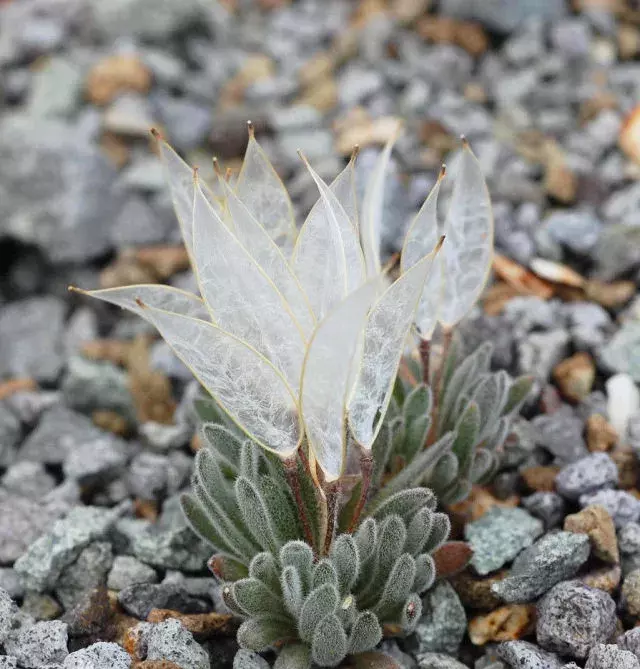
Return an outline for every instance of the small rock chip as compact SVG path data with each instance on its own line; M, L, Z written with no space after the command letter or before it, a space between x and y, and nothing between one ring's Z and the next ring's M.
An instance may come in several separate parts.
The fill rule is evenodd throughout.
M219 636L235 636L238 626L238 619L234 615L211 612L199 614L185 614L175 611L164 609L152 609L146 621L156 623L172 619L178 620L198 641L202 641Z
M76 561L64 569L59 578L55 589L56 595L66 610L70 609L78 602L84 593L105 584L107 575L113 563L113 557L111 544L107 542L94 542L82 550Z
M605 452L611 450L618 440L618 435L614 428L609 424L605 417L600 414L594 414L588 417L586 424L586 437L588 449L592 452Z
M516 640L527 635L533 628L535 624L535 605L510 604L497 609L486 615L477 616L470 620L468 627L469 638L474 645L484 645L491 641L505 641Z
M617 638L617 644L621 649L631 651L636 657L640 658L640 627L634 627Z
M417 655L416 658L419 669L465 669L468 667L449 655L441 653L423 653Z
M194 639L191 633L183 627L178 620L168 620L162 623L151 625L146 635L147 653L147 660L168 660L175 663L183 669L210 669L210 661L208 653Z
M584 660L588 655L591 648L610 639L616 628L616 608L614 600L607 594L600 590L596 590L576 581L571 581L558 584L548 592L538 605L537 639L539 644L547 650Z
M107 642L98 642L86 648L79 650L68 655L63 664L63 669L130 669L132 660L128 653L121 648L118 644Z
M595 377L595 365L590 355L584 352L580 352L564 360L555 367L553 371L553 377L565 398L574 402L579 402L585 398L591 391Z
M28 669L37 669L62 662L68 654L67 643L67 625L59 621L43 621L30 626L25 626L16 634L11 636L5 640L5 649L8 654L17 658L19 665Z
M523 469L520 473L525 483L529 489L540 492L551 492L555 491L555 479L560 470L560 467L554 466L550 466L534 465Z
M531 545L543 531L543 524L521 508L503 509L497 507L492 509L480 519L468 524L465 528L465 537L473 550L472 565L480 575L485 575L500 568L515 557L525 548Z
M581 581L590 587L598 589L611 594L619 587L622 571L620 565L614 565L594 570L580 577Z
M535 544L521 553L514 562L510 576L491 586L493 591L506 602L528 602L543 594L558 582L573 577L587 559L590 551L589 540L585 535L568 532L558 532L553 534L547 534Z
M526 641L515 640L505 642L498 647L498 653L499 657L507 662L511 666L520 669L560 669L564 666L562 662L555 654L545 651L531 643Z
M484 577L478 577L469 570L466 570L449 580L452 586L453 586L465 607L474 609L491 610L500 606L502 602L500 598L492 591L492 585L503 579L508 574L504 570L490 576Z
M179 611L183 613L206 613L208 606L201 600L190 596L185 587L175 583L163 583L159 584L139 583L127 587L121 590L118 595L118 601L126 612L141 619L146 619L152 609L169 609Z
M72 610L66 612L62 619L68 626L69 636L73 639L81 639L83 646L95 641L115 639L117 631L115 625L115 609L110 600L106 588L100 587L86 592L81 596Z
M615 526L619 529L631 522L636 522L640 516L640 501L630 493L620 490L601 490L593 494L582 495L579 500L581 507L586 507L592 505L599 505L604 507L613 519Z
M636 569L625 576L622 587L622 595L625 608L630 615L637 618L640 617L640 569Z
M591 494L605 488L610 488L618 484L618 470L611 458L606 453L595 453L564 467L556 477L556 487L559 493L567 499L576 500L581 496Z
M233 669L269 669L269 665L267 661L258 654L252 651L245 649L239 649L234 657L233 664Z
M427 593L423 599L423 613L415 633L418 646L418 652L440 652L452 654L457 654L461 642L466 630L466 614L458 596L452 586L447 581L440 581L434 588Z
M636 656L631 652L621 649L616 645L599 644L592 648L585 665L585 669L640 669L640 662Z
M537 492L529 496L522 498L522 504L530 513L544 522L546 530L561 524L565 514L565 503L562 497L556 493L552 492Z
M154 569L138 560L134 557L125 555L120 555L115 557L107 579L107 588L118 591L135 584L144 583L156 583L158 580L158 575Z
M615 527L612 518L604 507L594 505L586 507L580 512L567 516L564 523L564 531L586 534L590 539L593 552L595 556L606 562L616 564L620 561Z

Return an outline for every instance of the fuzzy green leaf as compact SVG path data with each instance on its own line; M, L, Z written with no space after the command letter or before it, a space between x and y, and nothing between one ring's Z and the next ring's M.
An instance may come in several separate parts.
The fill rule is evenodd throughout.
M381 620L388 620L397 610L400 604L402 604L411 592L416 574L416 565L412 556L405 552L396 560L384 586L382 593L374 609L374 611Z
M329 584L337 588L338 588L338 575L336 569L329 558L322 558L315 566L313 570L311 588L314 590L325 584Z
M339 597L337 589L328 583L314 590L308 595L303 604L298 621L298 628L301 639L308 642L313 639L320 622L328 615L336 612L339 602Z
M377 526L375 520L370 517L364 520L360 525L355 535L355 539L358 549L359 558L361 563L370 558L374 551L377 541Z
M431 409L432 397L431 389L427 386L423 384L419 384L409 393L403 406L403 418L406 426L430 413Z
M363 652L373 649L382 639L382 629L376 615L370 611L363 611L357 618L351 630L348 641L348 653L355 654Z
M222 597L225 604L232 612L239 616L244 618L246 614L243 609L237 601L234 594L231 584L225 584L222 589Z
M375 511L372 515L375 519L380 520L392 515L397 515L407 522L409 521L418 510L424 507L431 509L435 508L437 501L432 491L425 488L414 488L396 493L384 501Z
M373 463L374 463L372 475L372 485L378 486L386 469L389 458L392 452L393 442L392 436L393 432L391 425L391 421L386 421L382 426L373 444L372 449ZM401 418L393 419L401 424Z
M241 648L262 652L267 650L279 642L288 639L296 639L296 633L292 622L279 618L271 614L253 618L251 618L243 623L238 630L237 635L237 641Z
M256 555L251 561L249 568L249 575L261 581L275 593L280 586L279 575L279 571L276 559L271 553L265 552Z
M436 570L433 558L429 554L423 553L416 558L416 572L413 584L411 590L416 593L421 594L430 588L434 583L436 576Z
M464 476L468 476L473 460L474 448L477 442L480 423L480 411L476 402L470 402L460 417L456 425L456 437L452 447L452 451L458 457L460 473Z
M263 549L276 553L280 548L271 519L270 514L265 502L257 488L251 481L243 477L239 477L235 484L235 490L238 506L242 514L245 524L255 539Z
M358 576L359 568L359 556L356 542L352 536L347 534L342 534L333 543L330 554L331 559L337 573L340 594L344 596L349 593Z
M256 484L258 475L260 454L258 449L259 447L250 440L245 440L242 444L240 450L240 475L252 482Z
M283 569L281 576L281 585L282 597L286 607L289 612L293 617L297 617L301 608L303 600L303 592L301 580L297 570L294 566L289 565Z
M232 484L225 476L218 462L213 454L209 449L203 448L196 453L194 471L198 481L207 494L217 502L237 528L242 529L242 521L240 512L238 508Z
M249 577L249 578L239 580L230 585L234 600L235 600L247 616L254 616L281 611L281 601L277 594L272 591L261 581L257 579Z
M404 448L405 457L410 462L415 456L424 446L428 437L431 425L431 416L427 414L416 419L405 427L406 432Z
M459 473L459 466L458 459L455 454L448 452L443 455L429 475L425 478L425 485L434 489L438 495L438 490L447 488L455 481Z
M281 485L278 481L266 476L260 476L258 483L258 488L270 514L271 522L278 540L282 544L299 538L302 534L298 512L288 488Z
M310 588L312 568L314 558L312 549L305 542L297 540L298 541L291 541L284 545L280 551L280 562L283 568L289 565L296 567L301 579L303 589L306 593Z
M532 388L534 380L534 376L521 376L514 381L509 389L507 401L502 411L502 415L514 414L518 412L524 403Z
M470 477L472 481L480 482L492 472L494 468L495 459L493 454L487 450L479 447L475 452L471 469L471 473Z
M210 423L204 425L202 429L203 439L204 446L211 451L214 456L219 461L222 468L232 474L237 475L240 464L240 451L242 442L238 435L239 430L236 428L236 434L230 429L222 425ZM216 409L222 413L220 409ZM215 404L213 400L210 401Z
M314 662L322 667L335 667L344 659L347 653L347 636L339 619L334 613L326 616L316 625L313 636L312 645L312 657Z
M421 551L431 531L433 520L433 513L430 509L425 507L419 510L410 521L407 527L407 538L405 544L404 550L412 556L418 555Z
M434 551L447 540L451 530L451 523L449 517L443 513L433 513L431 531L424 545L423 550L427 552L432 552Z
M225 540L222 533L220 533L208 514L194 495L186 493L180 496L181 506L184 514L191 527L198 536L213 546L216 551L226 553L237 557L237 553Z
M403 607L400 618L400 625L405 633L406 634L412 633L415 629L419 621L422 614L422 602L420 597L416 593L412 593L408 598Z
M274 665L274 669L310 669L311 665L311 650L309 646L304 644L297 643L284 646L275 661Z

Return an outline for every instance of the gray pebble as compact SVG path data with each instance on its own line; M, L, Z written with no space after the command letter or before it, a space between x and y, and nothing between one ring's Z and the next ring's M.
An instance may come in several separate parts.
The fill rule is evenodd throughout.
M23 555L15 562L14 567L19 574L26 588L40 592L53 588L65 568L74 562L86 546L103 537L121 513L120 509L108 509L87 506L74 508L64 519L56 521L50 532L41 537L31 544Z
M120 590L118 597L118 601L125 611L130 614L144 620L153 608L177 610L186 613L206 613L209 607L201 600L190 596L184 587L175 583L162 583L158 584L148 583L137 583Z
M0 645L6 640L12 628L13 621L18 612L17 605L13 602L9 593L2 589L0 589Z
M640 627L634 627L618 637L617 644L620 648L632 652L640 660Z
M76 561L65 568L57 582L55 590L56 595L66 610L73 608L84 593L105 584L107 575L113 564L113 556L110 542L95 542L83 549Z
M5 649L9 655L16 657L19 664L27 669L38 669L63 662L68 654L67 643L67 625L59 621L41 621L31 626L27 626L5 640Z
M18 575L13 568L10 568L0 568L0 593L3 589L13 600L20 598L24 595L24 589L21 583Z
M618 482L618 470L615 464L607 453L594 453L566 466L557 475L555 481L557 491L565 498L571 500L578 500L581 495L592 494L602 489L614 487Z
M139 430L139 434L143 438L146 445L153 449L162 453L185 446L189 441L193 433L193 428L185 423L177 423L174 425L165 425L151 420L140 425Z
M233 665L233 669L269 669L269 663L257 653L246 649L240 648L234 656Z
M565 516L565 504L563 498L555 492L543 492L539 491L521 499L522 505L534 516L542 520L547 530L560 524Z
M132 660L130 655L116 643L99 642L68 655L63 664L63 669L130 669Z
M566 411L560 410L552 414L536 416L531 422L535 435L536 443L554 456L559 464L567 464L578 461L588 455L583 435L584 426L583 421Z
M457 594L451 585L445 581L441 581L423 597L423 614L416 628L415 635L417 642L417 653L436 652L456 655L466 630L466 613Z
M20 439L22 430L21 429L20 422L14 413L7 408L4 403L0 403L0 467L7 467L12 464L16 457L16 447Z
M631 652L621 649L615 645L611 645L599 644L591 649L587 661L585 665L585 669L640 669L640 662L636 656Z
M49 492L55 488L55 480L45 469L41 463L36 462L22 461L10 466L0 481L0 483L4 489L9 491L34 500L40 499Z
M614 600L606 593L575 581L560 583L547 593L538 605L537 640L542 647L550 651L584 660L588 655L591 648L610 639L615 631L616 621L616 609Z
M112 590L121 590L135 584L146 583L154 583L158 581L158 576L155 570L151 567L141 562L134 557L125 555L120 555L115 557L107 579L107 587Z
M210 665L209 654L193 638L192 634L184 628L178 620L168 620L151 627L146 636L148 660L168 660L174 662L183 669L209 669Z
M465 537L473 550L471 564L480 575L485 575L500 568L512 560L525 548L531 545L543 531L543 524L524 510L519 508L507 508L493 507L479 519L465 525Z
M575 210L558 211L551 214L543 223L551 236L554 240L566 246L576 253L587 254L597 244L603 224L592 212Z
M498 655L512 667L516 667L519 669L561 669L563 665L562 661L554 654L546 651L529 642L520 640L516 640L503 643L498 647Z
M585 535L568 532L559 532L546 535L531 547L522 552L514 562L510 575L504 579L492 585L492 590L506 602L528 602L547 592L552 586L565 579L571 578L586 561L590 552L589 538Z
M640 382L640 323L636 322L627 322L618 330L612 338L600 351L602 363L615 372L626 373L630 374L634 381Z
M529 334L526 339L518 344L518 368L520 374L532 374L542 381L546 381L549 377L554 366L566 357L567 349L569 342L569 335L564 329L556 329L546 332Z

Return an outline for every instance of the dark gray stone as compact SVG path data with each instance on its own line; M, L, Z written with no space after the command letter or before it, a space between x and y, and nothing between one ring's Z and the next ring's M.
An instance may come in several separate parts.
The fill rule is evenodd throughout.
M16 636L12 635L5 640L5 649L9 655L16 657L19 664L27 669L41 669L63 662L68 654L67 643L67 625L59 621L42 621L22 629Z
M544 225L553 239L569 248L574 253L587 254L596 246L603 226L601 221L590 211L569 210L567 211L556 211L546 218Z
M615 645L610 645L600 644L591 649L589 656L585 665L585 669L622 669L640 669L640 662L636 656L631 652L619 648Z
M119 591L132 585L154 583L158 582L158 576L155 570L151 567L141 562L134 557L125 555L120 555L115 557L113 564L107 579L107 585L109 589Z
M415 635L417 642L417 653L436 652L456 655L466 630L466 615L457 593L447 581L441 581L423 597L423 614L416 628Z
M619 648L632 652L640 660L640 627L634 627L618 637L617 640L617 644Z
M523 506L534 516L542 520L547 530L560 524L565 516L565 503L561 496L556 493L550 492L537 492L525 497L521 500Z
M518 366L520 374L532 374L542 381L546 381L555 365L565 358L568 349L569 335L564 329L555 329L547 332L537 332L529 334L526 339L518 344Z
M520 640L516 640L503 643L498 647L498 655L512 667L516 667L519 669L561 669L564 663L554 654L543 650L532 643Z
M471 564L480 575L485 575L500 568L512 560L525 548L531 545L543 531L543 524L524 510L519 508L507 508L493 507L479 519L465 525L465 537L473 550Z
M104 433L99 439L81 445L68 455L63 464L64 473L67 478L75 480L82 486L92 486L98 484L102 487L122 472L126 464L127 459L126 454L127 444L113 435Z
M61 370L63 362L63 343L65 306L62 300L51 296L45 297L34 297L14 302L3 307L0 312L0 370L3 375L18 377L30 377L42 382L53 382ZM0 158L2 153L0 138Z
M81 552L76 561L65 568L58 579L55 591L58 598L66 610L73 608L84 593L105 584L107 579L107 575L113 564L113 557L111 544L106 542L97 542L89 545Z
M109 227L105 222L113 219L119 208L119 197L113 188L117 171L106 158L75 126L54 120L37 120L23 115L6 118L0 129L0 219L3 233L26 243L35 244L53 262L80 262L99 257L109 249ZM40 356L54 345L51 321L39 313L50 340L49 344L44 337L32 354ZM43 375L55 376L47 367L33 370Z
M0 404L0 467L7 467L12 464L16 456L16 448L21 436L21 429L20 422L14 413L7 408L4 404Z
M69 654L62 665L63 669L130 669L132 661L131 656L116 643L98 642L88 647Z
M11 631L13 621L18 611L17 605L13 602L9 593L4 590L0 589L0 644L3 644Z
M607 453L594 453L566 466L557 475L555 481L557 491L565 498L571 500L577 500L582 495L592 494L602 489L612 488L617 485L619 476L616 465Z
M614 600L606 593L575 581L560 583L547 593L538 605L538 618L536 632L538 643L547 650L580 659L585 659L592 648L601 643L606 643L614 634L616 623L616 609Z
M131 495L143 499L152 500L159 499L164 496L167 486L168 469L169 463L167 456L143 451L132 460L127 472L127 486Z
M583 435L584 426L582 421L566 411L561 410L552 414L536 416L530 423L535 431L535 442L554 456L559 464L569 464L580 460L588 455Z
M146 619L152 609L156 608L176 610L185 613L203 613L208 611L208 605L200 599L195 598L188 594L187 589L176 583L137 583L122 589L118 595L118 601L126 612L141 619Z
M559 532L546 535L531 547L522 552L514 562L510 575L504 579L492 585L492 591L507 602L527 602L537 598L559 582L574 576L589 556L590 550L589 538L585 535L568 532Z
M72 564L89 544L103 538L122 512L120 508L110 509L87 507L75 507L65 519L56 521L50 532L37 539L16 562L14 567L19 574L26 588L40 592L53 588L65 568Z

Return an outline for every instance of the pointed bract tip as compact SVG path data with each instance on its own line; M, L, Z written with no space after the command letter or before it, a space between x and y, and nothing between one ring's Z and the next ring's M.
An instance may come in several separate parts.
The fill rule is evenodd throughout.
M154 127L150 128L150 133L156 140L160 141L162 138L162 136L158 129Z
M68 291L73 293L77 293L83 295L89 295L89 291L87 291L78 287L71 285L68 286Z
M301 149L297 149L296 152L304 164L308 167L309 165L309 163L306 157Z
M447 167L446 169L446 164L443 163L441 166L438 176L438 179L439 181L443 179L446 175Z
M247 120L247 126L250 139L251 138L253 138L255 134L255 129L253 124L251 120Z
M469 142L467 138L463 133L460 137L460 139L464 148L469 148Z
M445 240L445 235L442 235L439 239L433 251L437 254L440 250Z
M212 159L212 160L214 171L219 178L223 178L223 176L221 168L218 160L216 156L215 155Z
M140 298L136 297L135 300L136 304L142 309L146 309L147 307L147 306Z
M231 167L227 167L227 168L224 175L224 179L226 183L229 183L233 174L233 170Z
M359 154L360 150L360 145L356 143L353 147L349 162L351 163L355 162L356 159Z
M195 165L192 169L192 171L193 181L196 186L199 184L199 167Z

